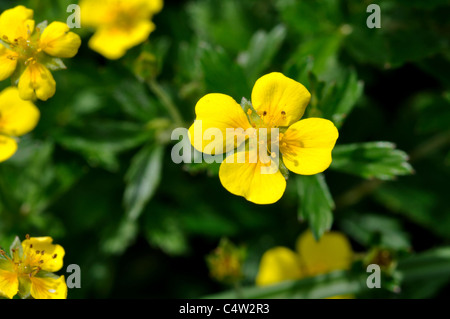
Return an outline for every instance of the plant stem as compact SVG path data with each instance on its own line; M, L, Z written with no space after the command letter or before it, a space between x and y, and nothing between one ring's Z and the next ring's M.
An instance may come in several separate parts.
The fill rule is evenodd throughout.
M164 107L165 107L169 114L172 118L177 126L183 126L184 121L178 109L174 103L171 98L167 93L161 86L161 85L154 80L153 79L148 81L147 82L147 83L149 87L152 91L159 99Z

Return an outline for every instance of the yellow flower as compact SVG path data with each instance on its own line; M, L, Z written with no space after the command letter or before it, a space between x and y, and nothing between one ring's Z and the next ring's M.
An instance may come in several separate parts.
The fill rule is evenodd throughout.
M330 166L332 160L331 153L338 137L338 131L331 121L319 118L311 118L300 120L304 113L311 96L308 90L301 84L281 74L274 72L264 76L257 80L252 91L252 103L247 107L242 107L232 98L223 94L208 94L199 100L195 108L196 120L189 130L191 144L198 150L207 154L218 154L227 152L231 149L242 146L249 138L250 134L259 138L268 131L266 147L273 142L274 137L269 132L274 129L280 129L275 143L281 154L279 159L280 167L270 174L263 170L274 164L263 161L259 155L255 158L255 152L250 152L248 147L229 156L222 162L219 172L219 177L222 184L228 191L236 195L245 197L249 201L259 204L270 204L279 200L284 193L286 186L286 178L282 171L286 168L297 174L310 175L322 172ZM213 128L220 131L224 138L210 141L205 131ZM227 129L234 129L252 133L244 133L236 138L242 142L240 146L233 135L227 134ZM279 158L277 154L267 147L267 155L273 158ZM195 136L195 132L202 133L201 137ZM244 157L246 162L237 160Z
M14 87L10 87L0 92L0 162L3 162L13 156L17 149L17 143L14 137L18 137L26 134L35 128L40 118L40 113L37 107L32 102L22 100L19 96L19 90Z
M33 100L37 98L44 101L51 97L55 94L56 84L49 68L54 70L65 67L58 58L70 58L76 55L81 44L81 38L76 34L69 31L69 27L63 22L54 22L46 27L46 23L42 23L35 28L35 23L32 10L20 5L12 9L5 10L0 16L0 39L3 45L0 44L0 82L12 76L14 82L18 81L20 97L25 100Z
M43 237L29 238L28 235L26 240L22 242L20 246L12 250L12 257L8 257L4 251L0 251L1 255L5 258L0 258L0 295L12 299L18 292L23 298L27 298L30 294L35 299L67 299L67 286L63 275L59 277L53 274L62 268L65 251L60 245L52 245L52 237Z
M155 25L150 20L154 14L159 12L162 8L163 4L163 0L81 0L80 4L82 23L85 26L96 28L96 32L90 40L89 43L90 48L108 58L113 60L121 58L125 54L127 50L145 41L151 32L155 29Z
M329 232L324 234L318 242L314 238L312 233L308 230L299 237L296 244L296 253L287 247L275 247L265 252L261 260L258 274L256 278L256 284L261 286L275 284L287 280L295 280L327 273L337 270L348 270L352 264L353 256L353 252L350 244L347 238L342 234L338 232Z

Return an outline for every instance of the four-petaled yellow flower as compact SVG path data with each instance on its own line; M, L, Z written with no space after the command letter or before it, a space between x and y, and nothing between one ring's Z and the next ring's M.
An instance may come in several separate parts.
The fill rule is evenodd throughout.
M80 0L81 17L82 26L92 27L96 28L96 32L90 40L89 43L90 48L107 58L112 60L121 58L129 49L145 41L149 35L156 27L151 20L152 16L162 10L163 0Z
M296 245L297 253L286 247L275 247L265 252L261 260L258 274L256 280L256 284L261 286L275 284L287 280L298 280L303 278L331 272L337 270L348 270L352 264L354 254L350 244L346 236L339 232L329 232L324 234L318 242L310 231L307 231L298 238Z
M18 292L23 299L30 295L36 299L67 299L67 286L63 275L59 277L53 274L62 268L65 251L60 245L52 245L52 237L42 237L30 238L27 235L27 239L22 242L21 246L23 251L21 252L19 248L14 249L11 257L8 257L4 251L0 251L2 257L0 257L0 295L12 299Z
M0 162L3 162L13 156L17 149L17 143L14 137L18 137L26 134L35 128L40 118L40 113L37 107L32 102L23 100L19 96L19 90L15 87L10 87L0 92Z
M0 39L3 45L0 44L0 82L12 76L14 81L18 81L20 97L25 100L33 100L37 98L44 101L55 95L56 84L49 68L56 69L57 67L62 68L62 63L54 58L70 58L76 55L81 44L81 38L73 32L69 32L69 27L63 22L54 22L47 26L41 24L35 28L35 23L32 10L21 5L5 11L0 15Z
M279 161L281 168L285 167L296 174L311 175L322 172L330 166L332 160L331 153L338 137L338 131L331 121L319 118L311 118L300 120L304 113L311 96L308 90L301 84L279 73L275 72L264 76L257 80L252 91L251 106L246 113L234 99L227 95L214 93L205 96L199 100L195 108L196 120L189 130L189 136L192 144L197 150L209 154L218 154L228 152L229 148L239 147L234 136L227 135L227 129L241 129L247 132L253 128L253 134L260 136L262 130L268 132L272 129L279 129L278 139L275 141L281 154ZM284 193L286 186L286 179L281 170L276 170L271 174L263 173L264 166L273 165L263 161L259 156L255 159L255 152L251 152L247 149L236 152L225 159L220 166L219 177L222 184L228 191L236 195L245 197L249 201L259 204L270 204L279 200ZM215 139L210 142L205 131L212 128L219 129L223 136L223 140ZM276 157L276 153L267 148L267 156ZM269 132L266 146L274 142ZM238 156L245 157L245 163L239 163ZM194 132L201 132L201 138L195 136ZM199 129L197 123L202 123ZM247 133L244 140L248 139Z

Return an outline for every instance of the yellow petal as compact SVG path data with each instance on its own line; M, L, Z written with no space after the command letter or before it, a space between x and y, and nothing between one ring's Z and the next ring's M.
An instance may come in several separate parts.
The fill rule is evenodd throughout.
M319 242L316 241L313 235L310 231L307 231L301 235L297 241L296 247L306 271L310 276L327 273L336 270L348 270L352 262L353 252L350 244L347 238L342 234L338 232L330 232L326 233L321 237Z
M331 153L338 137L338 131L332 122L326 119L314 118L309 118L298 122L289 127L280 142L280 151L283 155L283 159L284 163L288 169L295 173L305 175L313 175L322 172L328 168L332 160Z
M23 249L25 258L32 258L37 254L37 250L41 254L40 259L44 262L39 266L42 270L50 272L55 272L59 270L63 267L63 259L65 252L62 246L52 244L53 239L50 237L34 237L24 240L22 244ZM44 253L42 256L42 251Z
M89 47L93 50L101 54L107 58L113 60L121 58L125 54L127 50L145 41L156 26L150 21L144 20L139 22L138 22L133 26L129 28L122 28L119 26L108 26L99 28L90 40L89 43Z
M265 75L257 80L252 91L252 102L253 106L260 116L262 116L266 124L271 126L286 127L298 121L303 115L306 107L310 100L311 94L303 85L296 81L287 77L280 73L275 72Z
M231 151L238 146L237 141L241 141L245 140L245 130L252 128L244 112L240 106L234 99L227 95L214 93L216 94L209 94L200 99L195 108L196 120L189 130L189 136L192 144L198 151L205 152L205 146L210 150L215 148L215 152L206 152L209 154L218 154L226 152L226 150ZM221 132L223 138L220 140L208 140L207 131L217 130ZM230 134L226 134L226 129L237 129L237 138ZM224 148L220 151L220 146Z
M16 273L0 269L0 296L5 297L11 299L18 293L19 283L18 277Z
M56 279L49 277L44 278L36 277L30 277L31 283L31 296L36 299L67 299L67 286L65 282L64 275Z
M257 277L256 278L256 284L261 286L264 285L269 285L281 282L287 280L294 280L303 278L301 263L298 255L290 249L283 247L276 247L265 252L261 260Z
M163 7L163 0L149 0L151 1L146 1L147 5L148 6L150 11L154 14L155 13L157 13L161 11Z
M37 98L41 100L45 101L51 97L55 94L56 87L56 83L50 71L44 66L41 64L38 63L34 64L30 64L25 70L21 76L19 80L19 85L18 85L20 97L25 100L33 100Z
M275 161L264 164L258 159L254 152L240 152L228 156L221 165L219 171L219 177L222 184L232 194L245 197L249 201L258 204L271 204L276 202L283 196L286 186L286 181L280 171L275 167ZM271 173L267 173L269 169Z
M81 39L78 35L73 32L70 32L70 29L66 23L60 22L53 22L44 30L40 38L40 47L48 54L52 56L63 58L71 58L76 55L81 44Z
M99 26L103 24L112 23L113 13L113 9L117 6L118 0L80 0L79 3L80 9L81 23L83 27L95 27Z
M16 68L17 64L17 54L0 44L0 81L2 81L8 78L12 75Z
M18 148L17 143L14 139L7 136L1 135L0 136L0 162L6 161L14 155Z
M37 107L29 101L22 100L19 95L19 90L15 87L10 87L0 92L0 132L7 135L14 136L21 136L28 133L35 128L39 120L40 113Z
M21 5L14 8L6 10L0 15L0 38L7 37L8 41L12 42L16 39L21 38L26 39L30 36L34 29L34 21L30 20L33 16L33 10L27 8Z

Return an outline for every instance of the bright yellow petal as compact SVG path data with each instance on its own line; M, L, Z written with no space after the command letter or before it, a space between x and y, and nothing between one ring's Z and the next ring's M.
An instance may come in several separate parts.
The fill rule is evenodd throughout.
M287 77L280 73L275 72L263 76L256 81L252 93L252 102L253 106L260 116L262 116L266 124L271 126L286 127L298 121L303 115L306 107L310 100L311 94L303 85L296 81Z
M87 27L95 27L112 22L111 20L113 17L112 10L116 4L112 1L98 0L81 0L79 1L81 21L82 26Z
M301 269L301 263L298 254L287 248L283 247L276 247L265 252L261 260L258 273L256 279L256 284L261 286L264 285L269 285L281 282L287 280L292 280L301 279L303 276Z
M78 35L73 32L70 32L70 29L66 23L60 22L53 22L44 30L40 38L40 47L48 54L52 56L63 58L71 58L76 55L81 44L81 39Z
M0 132L7 135L14 136L21 136L33 130L36 126L39 120L40 114L39 110L32 102L23 100L19 97L19 90L15 87L10 87L0 92Z
M348 270L352 262L353 252L350 244L347 238L342 234L338 232L330 232L326 233L321 237L319 242L316 241L312 233L308 230L300 236L297 242L296 247L306 271L310 276L327 273L336 270Z
M33 16L33 10L27 8L21 5L14 8L6 10L0 15L0 38L6 36L8 41L12 42L16 39L21 38L26 39L30 36L34 29L34 21L31 20Z
M0 44L0 81L2 81L8 78L12 75L16 68L17 64L17 54Z
M334 147L339 134L337 129L331 121L325 119L315 118L309 118L298 122L289 127L283 136L280 142L280 151L283 155L283 159L284 163L288 169L295 173L305 175L312 175L325 171L330 165L332 160L331 153Z
M55 272L59 270L63 267L63 259L65 252L62 246L52 244L53 240L51 237L34 237L23 241L22 245L24 252L25 259L28 258L34 260L36 255L40 255L39 259L43 261L40 266L42 270L50 272Z
M41 100L45 101L50 98L55 94L56 87L56 83L50 71L44 66L41 64L38 63L34 64L30 64L25 70L21 76L19 80L19 85L18 85L20 97L25 100L33 100L37 98Z
M1 135L0 136L0 162L6 161L14 155L18 148L17 143L13 138L7 136Z
M129 28L122 28L118 26L108 26L100 28L97 31L89 41L89 47L93 50L101 54L107 58L113 60L121 58L125 54L127 50L145 41L156 26L150 21L144 20L139 22L135 25Z
M16 273L0 269L0 296L5 297L11 299L18 293L19 283L19 281Z
M163 0L149 0L151 1L146 1L147 5L152 13L157 13L161 11L163 7Z
M255 152L240 152L228 156L221 164L219 172L219 177L222 184L232 194L245 197L249 201L258 204L271 204L276 202L283 196L286 186L286 181L280 171L275 167L275 161L264 164L256 158Z
M237 146L237 140L245 140L245 136L244 131L251 127L251 126L244 112L240 106L234 99L227 95L214 93L205 96L199 100L195 108L196 120L189 130L189 136L192 144L198 151L205 152L206 145L210 150L215 148L215 152L206 152L217 154L223 153L227 151L232 151ZM222 140L209 140L204 131L219 130L222 134ZM226 129L236 129L237 138L230 134L226 134ZM238 129L243 129L240 134ZM224 150L219 150L221 145Z
M31 283L31 296L36 299L67 299L67 286L63 275L57 279L49 277L44 278L34 277L30 277Z

